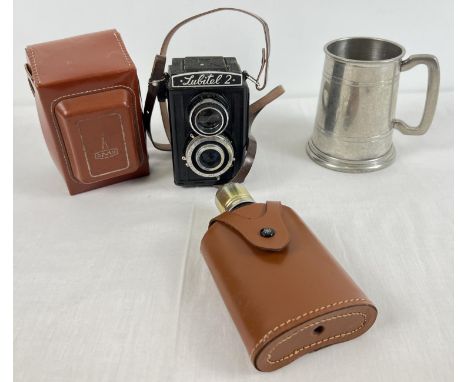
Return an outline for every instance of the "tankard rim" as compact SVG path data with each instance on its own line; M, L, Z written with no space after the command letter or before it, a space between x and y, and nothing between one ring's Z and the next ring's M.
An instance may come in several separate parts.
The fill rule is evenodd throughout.
M389 63L397 61L400 61L406 52L404 47L400 44L388 39L376 37L362 36L349 36L335 39L328 42L324 45L323 49L326 55L334 60L349 64L370 65L377 65L385 63ZM354 40L367 40L370 42L374 42L385 43L391 45L396 48L400 50L399 54L393 57L382 59L373 59L369 60L363 59L356 59L344 57L338 54L333 53L329 48L334 44L347 41L352 41Z

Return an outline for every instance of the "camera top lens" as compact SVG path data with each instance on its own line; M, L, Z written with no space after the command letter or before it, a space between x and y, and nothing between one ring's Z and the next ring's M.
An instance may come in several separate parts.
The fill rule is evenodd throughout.
M195 117L195 124L198 129L206 133L212 134L213 132L218 131L223 124L223 116L219 110L208 105L207 107L200 109L197 113Z
M190 125L194 131L201 135L208 136L219 134L225 129L229 121L229 115L226 107L223 103L220 97L210 96L204 96L206 97L201 97L196 100L191 108L189 116Z

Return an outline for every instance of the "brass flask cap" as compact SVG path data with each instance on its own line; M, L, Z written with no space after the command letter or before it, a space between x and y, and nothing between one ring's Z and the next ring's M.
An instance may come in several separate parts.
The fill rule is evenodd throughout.
M220 188L217 192L215 198L215 202L218 209L221 213L232 210L241 204L247 203L251 203L255 202L253 198L250 194L247 189L243 184L237 183L227 183Z

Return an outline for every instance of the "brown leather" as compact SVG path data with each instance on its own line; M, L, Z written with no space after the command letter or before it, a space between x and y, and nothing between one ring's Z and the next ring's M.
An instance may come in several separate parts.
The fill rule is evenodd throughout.
M265 95L253 103L249 107L249 125L251 126L253 122L260 112L269 104L275 100L282 95L285 91L282 85L278 85L270 91Z
M271 371L286 365L304 354L357 337L369 329L376 319L377 311L373 304L324 247L293 210L276 202L247 204L233 211L224 213L213 219L201 243L201 250L216 283L256 368L262 371ZM264 227L274 228L281 239L261 237L259 230Z
M246 149L244 160L241 167L231 181L235 183L242 183L245 179L249 173L253 164L256 154L257 146L257 142L254 136L249 132L249 140ZM249 107L249 130L253 129L252 128L252 124L254 120L258 115L261 110L270 103L279 97L284 93L284 89L282 85L278 85L265 95L255 102Z
M26 67L29 82L35 98L42 129L50 154L66 181L70 194L75 194L132 178L149 174L148 159L139 98L139 86L136 69L126 50L119 33L115 30L109 30L28 46L26 50L28 60Z
M279 251L285 248L290 243L290 236L288 230L283 221L281 215L281 210L282 206L280 202L270 202L266 204L265 213L261 216L250 219L236 213L225 213L214 219L214 221L221 222L235 230L239 234L248 242L255 247L261 250ZM266 238L258 234L263 227L270 227L271 221L275 221L275 236ZM247 219L248 229L245 229Z

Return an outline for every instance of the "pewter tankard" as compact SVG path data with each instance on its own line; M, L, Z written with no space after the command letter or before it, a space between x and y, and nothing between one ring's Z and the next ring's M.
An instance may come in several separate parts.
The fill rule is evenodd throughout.
M307 146L307 152L314 161L323 166L334 170L348 172L366 172L381 169L392 163L395 157L395 150L391 140L394 127L404 134L413 135L422 135L427 131L433 119L438 96L440 77L438 61L433 55L413 55L403 61L405 49L398 44L384 39L356 37L334 40L325 45L324 50L326 55L323 76L314 129ZM428 86L423 116L418 126L413 127L398 119L394 119L400 73L420 64L426 65L428 69Z

